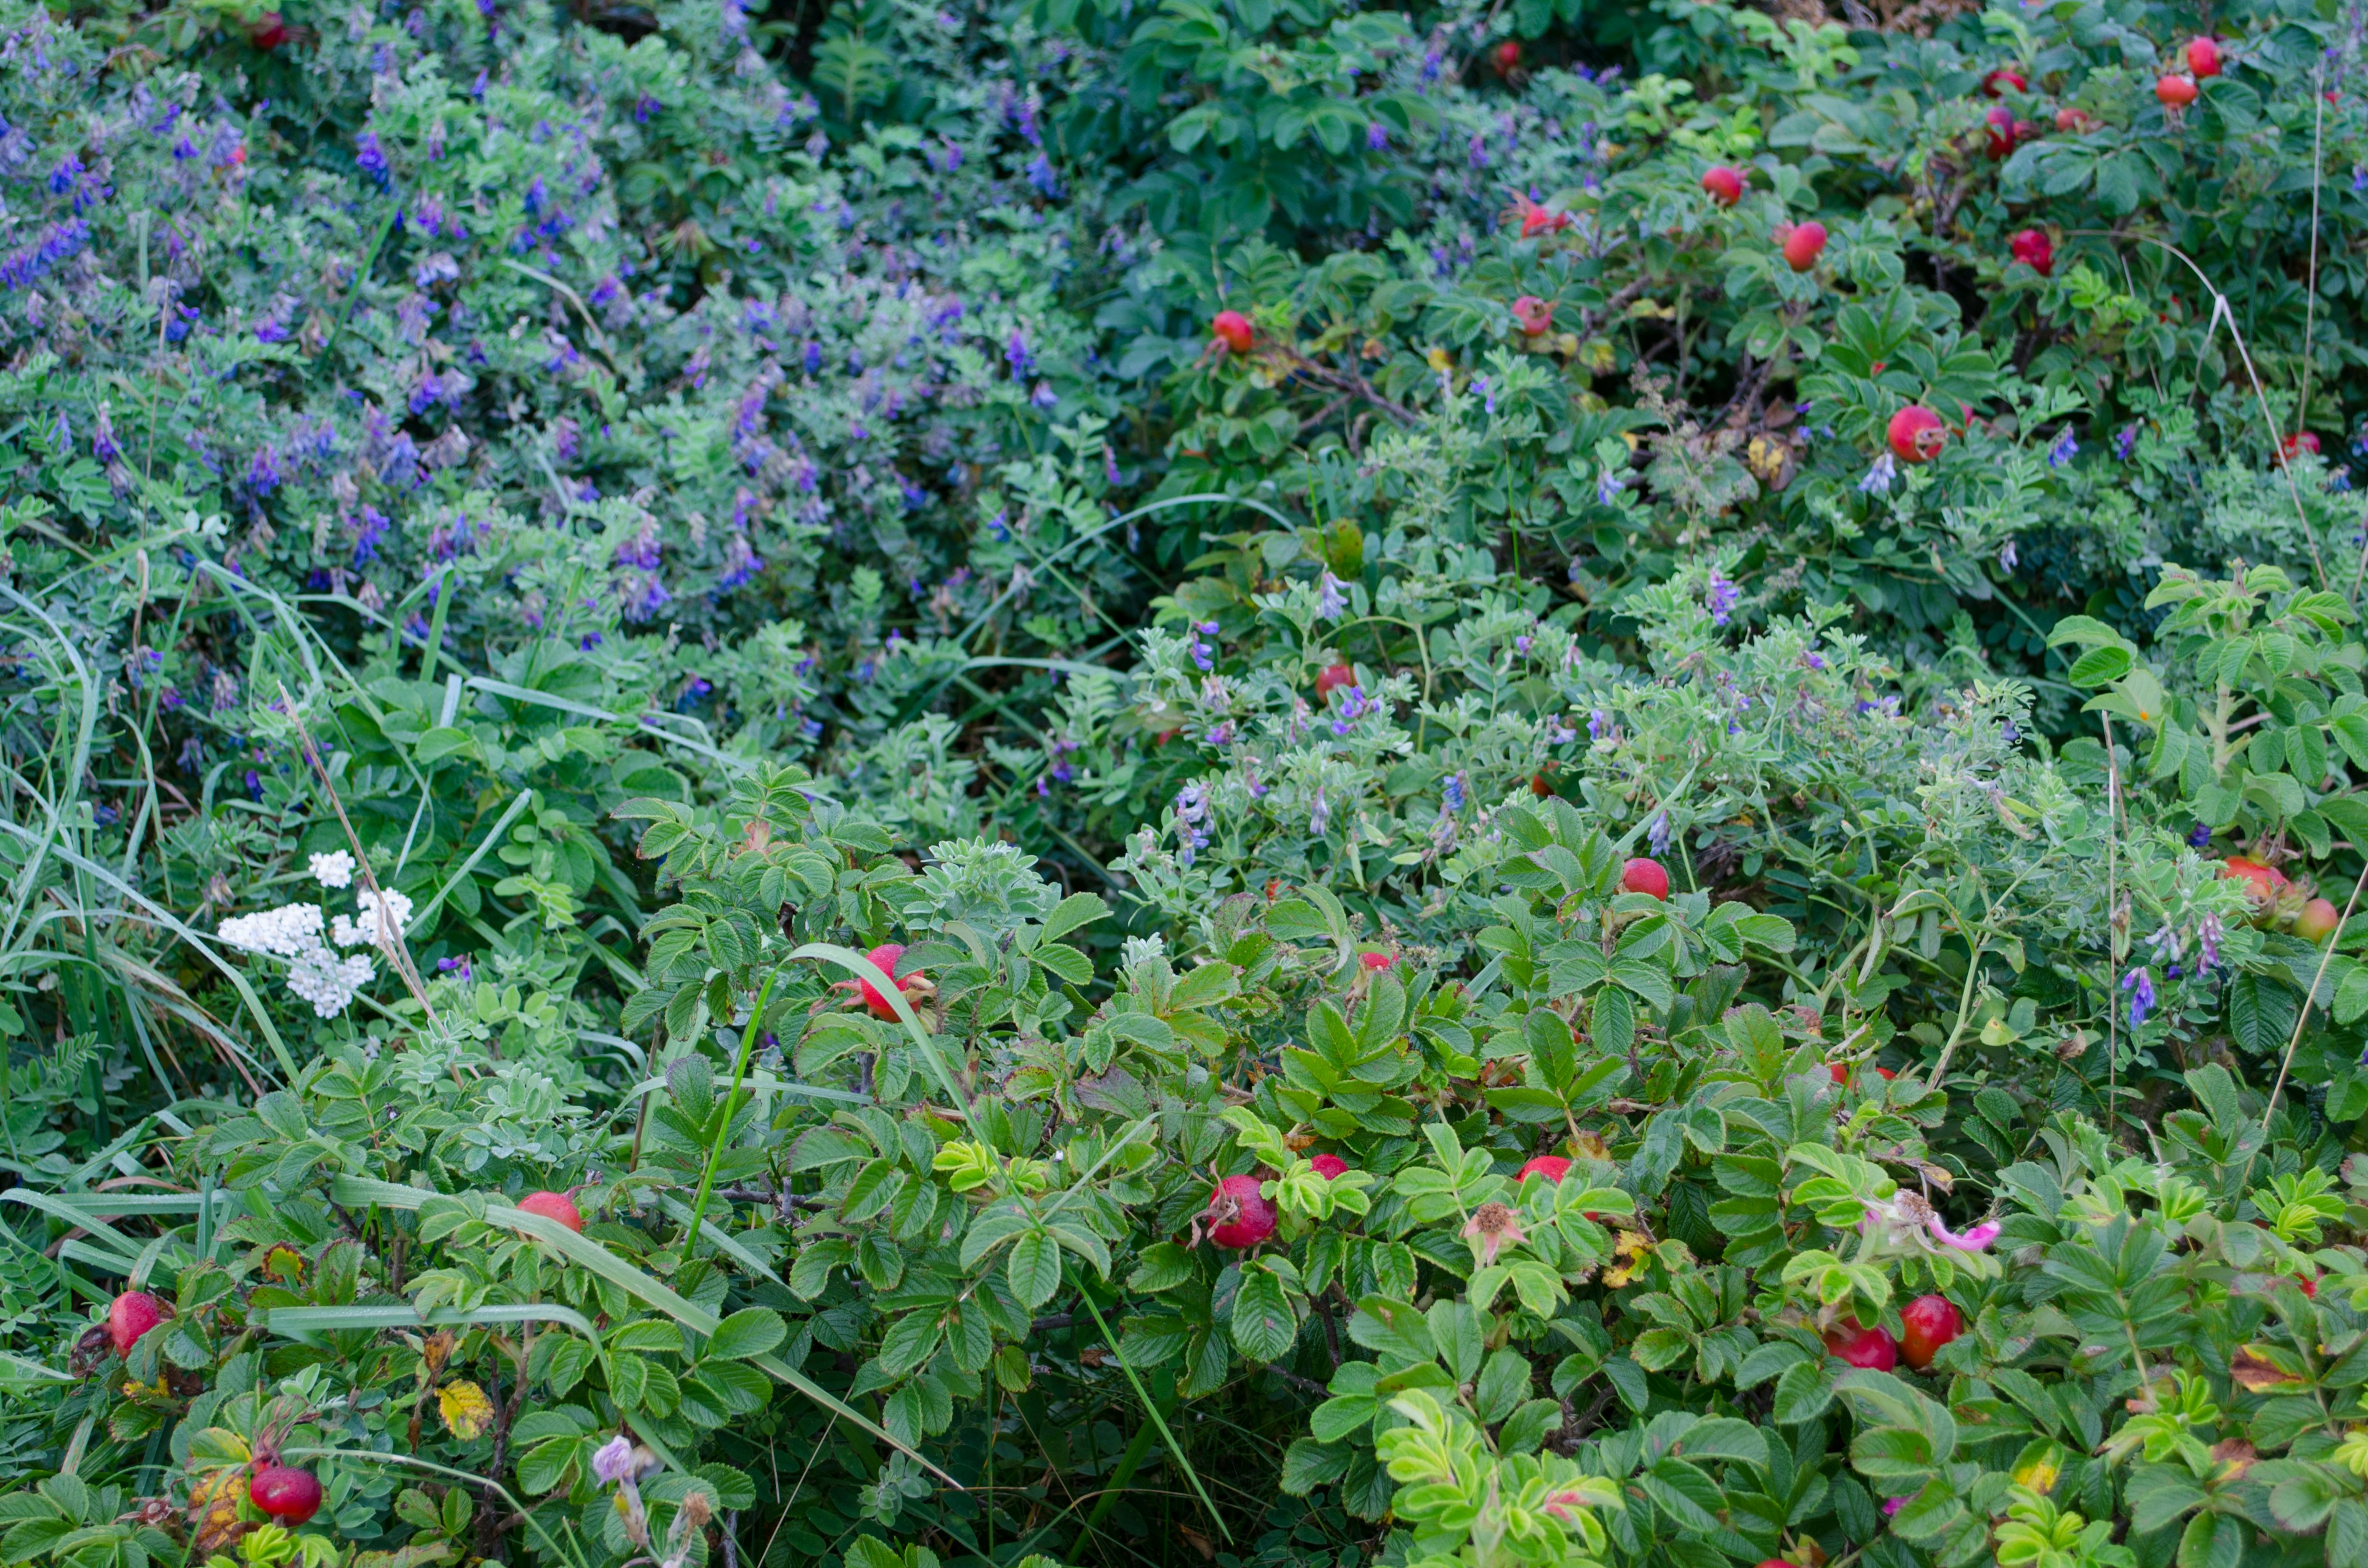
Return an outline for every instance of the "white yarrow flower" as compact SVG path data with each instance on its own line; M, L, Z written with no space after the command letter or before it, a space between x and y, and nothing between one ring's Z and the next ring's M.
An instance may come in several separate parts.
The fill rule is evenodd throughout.
M321 946L323 915L317 905L294 903L221 921L216 935L229 946L245 952L290 958Z
M357 916L352 919L341 915L334 918L331 935L340 947L381 944L382 930L386 940L401 936L413 912L414 904L407 896L390 889L375 894L367 888L359 893Z
M310 872L323 886L333 889L343 889L350 886L357 868L355 859L347 851L338 850L325 854L316 853L310 856Z
M340 958L317 946L297 955L291 962L286 983L292 993L312 1005L317 1016L324 1018L336 1017L346 1010L357 991L371 980L375 970L367 953Z

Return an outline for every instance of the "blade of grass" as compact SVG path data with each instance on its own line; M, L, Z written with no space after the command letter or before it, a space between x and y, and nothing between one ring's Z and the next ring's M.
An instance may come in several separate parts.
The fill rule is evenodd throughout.
M1195 1468L1190 1462L1158 1409L1121 1350L1118 1338L1109 1328L1089 1293L1080 1292L1080 1298L1099 1330L1114 1361L1119 1365L1180 1470L1191 1483L1195 1492L1224 1540L1230 1544L1232 1540L1229 1529L1216 1509Z
M734 1116L749 1062L780 970L768 972L747 1020L730 1087L720 1112L717 1129L711 1144L692 1206L681 1254L686 1259L693 1256L712 1191L713 1177Z

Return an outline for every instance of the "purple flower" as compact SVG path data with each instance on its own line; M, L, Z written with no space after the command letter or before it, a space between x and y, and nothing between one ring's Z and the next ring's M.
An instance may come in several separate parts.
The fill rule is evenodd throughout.
M1878 455L1857 484L1860 493L1867 494L1887 494L1896 478L1896 460L1887 452Z
M2129 1026L2135 1031L2142 1028L2148 1014L2157 1002L2157 994L2148 970L2144 967L2131 969L2122 983L2122 988L2130 994L2129 1009Z
M2067 425L2049 450L2047 461L2051 468L2061 468L2073 460L2079 449L2072 428Z
M1724 576L1720 570L1714 567L1711 571L1705 592L1705 607L1709 611L1714 626L1723 628L1728 624L1732 613L1739 602L1740 591L1738 585Z
M364 131L358 136L356 143L356 158L358 168L383 189L388 183L390 165L375 131Z
M1460 812L1464 809L1467 801L1466 776L1459 772L1449 777L1443 788L1442 796L1442 809L1448 812Z
M259 494L268 494L283 482L283 477L279 469L276 453L267 445L257 449L253 457L246 482Z
M1391 142L1387 128L1381 122L1377 120L1369 124L1366 138L1366 144L1369 151L1379 152L1386 149Z
M1010 335L1006 348L1006 358L1014 381L1024 381L1034 368L1034 358L1025 337L1019 330L1015 328Z
M1606 506L1613 505L1624 488L1624 483L1621 477L1607 469L1600 475L1597 489L1598 503Z
M1035 408L1048 410L1057 406L1059 400L1058 394L1051 388L1048 381L1039 381L1029 400Z
M1670 830L1666 811L1656 812L1647 824L1647 844L1649 853L1657 858L1668 853L1670 840Z
M1048 199L1057 199L1061 193L1058 176L1046 157L1040 153L1030 162L1025 172L1028 180L1041 195Z
M2187 842L2192 847L2202 849L2208 846L2213 837L2213 830L2209 824L2199 822L2192 826L2187 835Z
M2115 436L2112 448L2117 460L2126 462L2131 460L2139 428L2135 423L2125 427Z

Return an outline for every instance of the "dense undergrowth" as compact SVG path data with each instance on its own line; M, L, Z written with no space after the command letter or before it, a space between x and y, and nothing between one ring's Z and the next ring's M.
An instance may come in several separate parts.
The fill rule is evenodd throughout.
M2368 913L2367 517L2351 478L2368 444L2368 16L2338 3L1797 6L1052 1L178 4L0 7L0 1562L78 1568L1064 1564L2219 1568L2368 1561Z

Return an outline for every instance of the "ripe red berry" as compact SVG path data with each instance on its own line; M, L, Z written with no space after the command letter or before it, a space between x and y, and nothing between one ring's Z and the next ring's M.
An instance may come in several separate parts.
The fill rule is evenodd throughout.
M1346 1161L1338 1154L1326 1153L1313 1156L1309 1161L1310 1166L1328 1181L1337 1179L1350 1169Z
M1850 1076L1850 1069L1847 1063L1830 1062L1825 1064L1831 1079L1838 1085L1847 1085Z
M1360 963L1364 970L1371 971L1389 969L1395 960L1390 955L1383 952L1368 950L1360 953Z
M2296 1283L2305 1296L2314 1299L2316 1295L2316 1277L2307 1278L2296 1277Z
M1656 861L1646 858L1631 858L1624 862L1620 886L1623 891L1648 894L1656 899L1667 900L1670 884L1668 870Z
M323 1490L317 1478L308 1471L273 1464L254 1476L249 1484L250 1499L257 1508L283 1525L293 1526L306 1522L317 1513L323 1501Z
M1552 329L1554 303L1529 295L1522 295L1513 302L1512 310L1523 333L1531 336L1542 335Z
M873 966L896 983L899 993L909 995L911 981L919 978L918 974L898 977L894 971L905 949L903 944L886 943L871 949L866 955ZM866 1008L873 1017L894 1021L898 1016L892 1001L867 980L859 977L853 982Z
M1212 320L1212 328L1214 336L1234 354L1247 354L1251 350L1254 340L1254 330L1248 319L1239 312L1227 310L1217 313Z
M2293 929L2294 935L2315 945L2322 944L2341 924L2341 913L2331 902L2324 898L2315 898L2306 902L2295 918Z
M1820 223L1813 221L1793 227L1782 235L1782 256L1788 266L1796 273L1805 273L1816 266L1827 239L1827 230Z
M2199 81L2222 74L2223 63L2221 50L2215 40L2206 35L2192 40L2187 44L2185 53L2191 74Z
M1920 404L1909 404L1894 415L1888 423L1886 437L1890 450L1899 461L1918 465L1936 458L1945 447L1949 435L1945 425L1935 412Z
M1325 702L1333 689L1357 686L1357 680L1353 666L1344 662L1326 666L1316 676L1315 689L1319 704Z
M1526 1182L1532 1176L1542 1176L1552 1184L1557 1184L1568 1171L1572 1162L1564 1156L1543 1155L1533 1158L1521 1166L1516 1179L1517 1186Z
M247 26L247 35L254 47L267 52L276 51L285 40L288 32L280 12L273 11L265 14Z
M2323 449L2319 437L2314 432L2303 431L2282 437L2280 450L2280 459L2282 463L2305 451L2315 456L2320 454Z
M529 1193L515 1205L521 1211L551 1220L577 1233L584 1231L584 1222L578 1208L566 1194L544 1190Z
M2179 109L2192 104L2198 96L2199 89L2195 80L2189 76L2173 74L2165 74L2157 78L2155 89L2157 99L2168 109Z
M1993 70L1985 76L1981 89L1986 96L1996 98L2009 91L2020 94L2028 91L2028 83L2021 74L2013 70L2002 67Z
M1517 40L1506 40L1496 45L1491 51L1491 57L1497 69L1501 72L1509 73L1520 64L1521 59L1521 46Z
M2256 905L2272 903L2290 882L2284 875L2264 863L2248 857L2231 855L2224 860L2223 877L2241 880L2248 883L2248 893Z
M1247 1249L1264 1242L1275 1233L1278 1213L1271 1203L1259 1194L1259 1178L1249 1175L1224 1176L1212 1190L1204 1216L1208 1222L1207 1235L1217 1246L1232 1249Z
M1993 160L2002 160L2010 154L2015 144L2015 119L2010 110L1999 105L1989 109L1985 118L1986 149L1987 156Z
M1925 1294L1915 1299L1902 1310L1903 1332L1898 1344L1899 1354L1912 1369L1921 1371L1929 1367L1936 1351L1959 1337L1964 1328L1962 1314L1954 1304L1940 1294Z
M1745 190L1745 177L1740 170L1725 165L1713 165L1702 176L1702 187L1717 204L1732 207L1739 201Z
M2078 134L2086 132L2095 128L2097 120L2085 110L2073 107L2066 107L2058 109L2055 117L2055 125L2057 131Z
M1826 1334L1825 1340L1829 1352L1853 1367L1887 1371L1895 1368L1897 1358L1897 1347L1890 1334L1880 1326L1861 1329L1853 1320L1843 1320Z
M2009 249L2013 259L2030 267L2043 277L2052 276L2053 259L2053 246L2051 237L2043 230L2026 229L2016 233L2009 240Z
M161 1302L154 1296L144 1291L131 1290L116 1295L109 1306L107 1326L109 1338L119 1357L127 1357L137 1341L162 1324L165 1316Z

